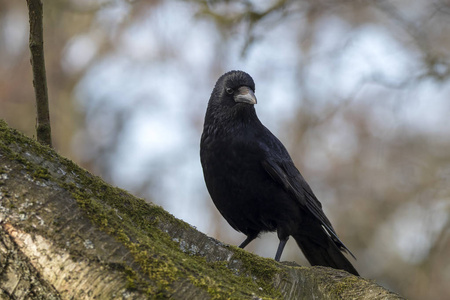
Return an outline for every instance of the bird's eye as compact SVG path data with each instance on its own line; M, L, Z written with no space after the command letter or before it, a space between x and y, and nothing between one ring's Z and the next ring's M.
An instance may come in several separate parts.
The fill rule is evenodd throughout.
M234 92L232 88L226 88L226 92L229 94L233 94L233 92Z

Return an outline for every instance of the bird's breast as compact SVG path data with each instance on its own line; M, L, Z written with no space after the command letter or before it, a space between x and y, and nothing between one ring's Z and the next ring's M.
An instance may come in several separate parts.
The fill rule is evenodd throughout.
M262 163L267 159L267 143L259 137L256 130L249 133L244 131L231 134L222 131L204 130L201 143L201 159L205 180L208 190L215 205L231 226L242 232L263 231L273 231L276 227L278 215L289 210L296 210L289 203L294 203L280 185L275 182L265 170Z
M262 182L261 177L266 176L261 164L261 154L259 149L252 146L248 139L243 139L237 134L231 136L223 135L219 136L206 134L202 137L201 152L201 160L206 184L212 198L219 210L225 209L229 206L239 207L247 202L253 201L252 197L253 191L259 188L254 182Z

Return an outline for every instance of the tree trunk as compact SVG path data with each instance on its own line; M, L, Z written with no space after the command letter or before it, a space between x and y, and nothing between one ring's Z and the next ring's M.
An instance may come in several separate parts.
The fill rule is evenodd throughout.
M0 120L0 299L137 299L160 298L187 299L258 299L402 299L371 281L351 275L346 272L323 267L302 267L259 257L233 246L226 245L199 232L191 226L165 212L162 208L135 197L120 189L111 186L59 155L49 147L41 145L13 130Z

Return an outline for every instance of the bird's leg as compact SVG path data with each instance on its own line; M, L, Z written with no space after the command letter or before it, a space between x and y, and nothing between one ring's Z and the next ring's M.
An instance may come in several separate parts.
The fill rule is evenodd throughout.
M280 241L275 257L275 261L277 261L279 262L283 251L286 244L288 240L288 238L284 238L286 239L280 239Z
M245 240L239 245L239 248L243 249L245 247L258 236L258 233L254 234L249 234Z

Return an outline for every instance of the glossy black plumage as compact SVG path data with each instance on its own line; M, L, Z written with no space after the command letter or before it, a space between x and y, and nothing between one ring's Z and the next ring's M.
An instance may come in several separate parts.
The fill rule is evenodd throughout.
M205 181L213 202L223 216L233 228L247 235L247 239L239 246L243 248L262 232L277 231L280 242L275 259L279 260L289 236L293 236L311 265L321 265L345 270L358 276L358 272L341 252L350 252L339 239L330 222L325 215L319 202L309 186L295 166L283 144L261 123L256 114L253 104L256 104L254 80L246 73L241 71L230 71L219 78L211 95L206 112L200 152Z

